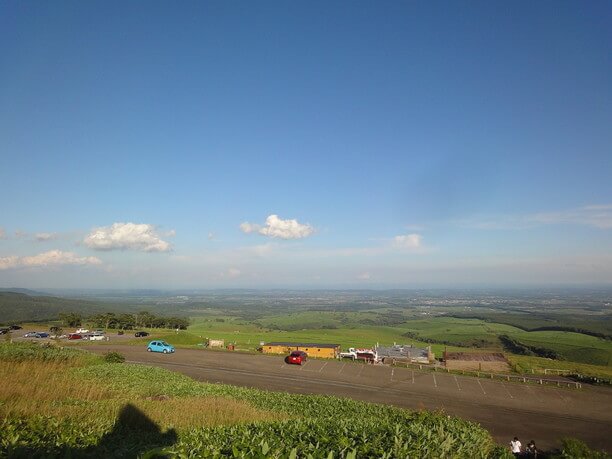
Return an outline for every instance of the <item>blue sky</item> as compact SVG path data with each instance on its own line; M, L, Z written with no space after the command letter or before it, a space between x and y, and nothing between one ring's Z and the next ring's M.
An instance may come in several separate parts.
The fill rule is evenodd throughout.
M612 284L612 5L608 2L469 2L311 2L304 4L281 2L63 2L3 2L0 14L0 286L141 288L288 287L408 287L438 285Z

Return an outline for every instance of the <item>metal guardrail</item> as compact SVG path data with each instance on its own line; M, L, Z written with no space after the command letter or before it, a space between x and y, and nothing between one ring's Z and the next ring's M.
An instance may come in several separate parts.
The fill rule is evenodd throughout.
M407 368L417 368L422 371L442 372L446 373L477 377L483 379L490 379L527 384L533 384L563 387L578 389L582 389L582 384L578 382L527 376L523 375L502 374L477 371L460 371L452 370L438 366L412 363L396 362L393 366L403 366Z

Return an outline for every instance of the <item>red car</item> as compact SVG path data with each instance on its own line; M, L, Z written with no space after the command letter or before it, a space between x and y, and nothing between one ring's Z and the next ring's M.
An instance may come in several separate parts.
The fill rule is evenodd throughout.
M289 364L295 364L302 365L307 360L307 356L306 352L298 350L296 350L291 352L289 356L286 357L285 361Z
M80 334L74 333L70 333L68 337L69 340L78 340L83 339L83 336Z

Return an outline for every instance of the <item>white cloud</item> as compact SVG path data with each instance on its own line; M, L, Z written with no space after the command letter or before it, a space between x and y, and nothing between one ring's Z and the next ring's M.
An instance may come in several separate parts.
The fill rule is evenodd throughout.
M51 240L57 239L58 235L55 233L48 233L44 232L42 233L37 233L33 236L35 237L36 241L43 242Z
M146 224L124 223L114 223L112 226L95 228L84 240L85 245L90 248L97 250L136 250L148 252L166 252L171 250L171 245L167 242L161 239L153 225ZM173 234L172 230L168 235Z
M101 260L95 257L78 257L74 252L64 252L57 250L53 250L32 256L21 257L15 256L4 257L0 258L0 270L23 267L43 267L69 265L96 265L101 264Z
M305 238L313 234L315 230L310 224L303 224L294 219L283 220L273 213L272 215L268 216L264 225L254 224L248 222L244 222L240 225L240 229L245 233L249 233L256 232L262 235L273 238L290 239L298 239Z
M240 224L240 228L243 232L248 234L249 233L256 232L260 230L260 225L248 223L249 222L244 222Z
M398 248L407 249L417 249L421 247L422 243L422 236L418 234L414 233L413 234L399 235L394 237L393 241L393 245Z

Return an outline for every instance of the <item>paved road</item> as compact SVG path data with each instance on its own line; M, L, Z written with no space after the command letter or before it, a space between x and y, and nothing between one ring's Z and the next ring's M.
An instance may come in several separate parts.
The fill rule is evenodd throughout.
M159 366L183 373L197 380L230 384L276 391L338 395L373 402L389 404L412 409L441 409L450 414L476 421L489 430L498 442L505 444L516 435L525 443L532 439L542 448L559 447L561 438L568 436L580 438L593 447L612 451L612 389L587 387L581 390L521 384L384 366L365 365L353 362L311 359L303 366L286 365L280 357L214 351L179 349L172 355L148 353L144 347L121 345L88 345L85 347L100 354L114 349L125 355L128 361Z

